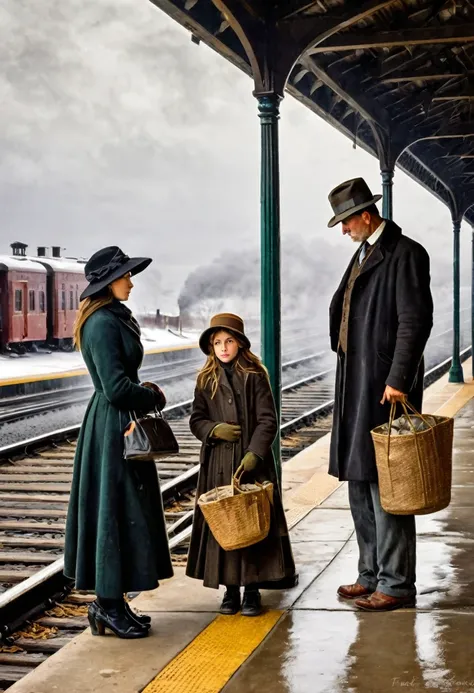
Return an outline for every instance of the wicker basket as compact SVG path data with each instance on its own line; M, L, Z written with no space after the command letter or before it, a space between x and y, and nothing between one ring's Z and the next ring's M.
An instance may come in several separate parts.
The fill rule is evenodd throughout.
M243 472L243 467L239 467L234 477L232 485L219 487L199 496L198 504L205 518L214 537L223 550L230 551L245 548L261 541L267 537L270 528L271 510L271 502L273 494L273 484L269 482L264 484L250 484L240 485L240 478Z
M454 422L451 418L439 416L430 416L436 422L434 426L425 420L430 430L416 432L413 427L413 433L402 435L389 435L395 414L395 405L392 405L388 433L380 425L371 432L374 444L379 483L381 505L386 512L397 515L426 514L435 512L448 506L451 499L452 453ZM406 405L402 403L406 417L410 418ZM416 415L420 416L412 407L408 405Z

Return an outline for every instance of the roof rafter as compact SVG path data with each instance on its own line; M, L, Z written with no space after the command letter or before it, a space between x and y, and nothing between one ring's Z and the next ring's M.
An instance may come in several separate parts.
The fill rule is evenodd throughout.
M404 47L440 44L459 43L465 44L474 42L474 24L462 24L425 28L409 29L398 31L377 31L357 34L349 33L334 37L308 51L312 54L326 52L351 51L359 50Z
M474 100L474 89L463 92L441 93L432 97L433 102L454 101L461 101L465 100L469 101Z
M249 10L249 0L211 0L214 7L218 9L238 37L248 57L255 83L255 94L263 94L274 91L282 95L292 68L299 58L303 54L311 47L373 15L377 12L399 2L399 0L367 0L357 8L352 7L336 15L313 15L280 21L276 21L273 16L264 41L261 37L265 16L254 16ZM285 46L285 50L273 52L271 45ZM151 0L157 4L166 0ZM269 69L269 58L272 63L272 70Z
M474 0L310 0L186 0L151 0L188 29L254 78L256 96L275 92L282 96L285 89L359 145L379 158L380 166L393 165L398 156L397 165L460 213L463 199L472 204L474 197L474 165ZM467 217L474 224L474 206Z
M417 132L420 136L415 139L411 144L425 140L460 139L474 137L474 121L452 126L447 126L437 131L430 132L424 128L420 128Z
M354 97L339 84L313 59L308 57L304 57L298 62L305 68L332 90L333 92L337 94L350 106L362 115L367 121L379 124L380 126L388 129L389 125L388 119L385 112L379 113L375 112L373 106L370 101L366 102L362 96Z
M416 72L408 73L410 72L392 75L381 79L381 82L385 84L426 81L447 81L458 78L465 78L474 75L474 71L458 72L443 72L438 69L433 69L431 70L422 70L417 74Z
M285 20L291 18L300 14L313 7L317 4L316 0L291 0L286 7L282 8L282 14L279 19Z

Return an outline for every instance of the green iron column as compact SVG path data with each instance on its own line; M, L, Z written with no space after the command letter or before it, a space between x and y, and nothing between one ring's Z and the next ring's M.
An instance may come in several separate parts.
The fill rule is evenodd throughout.
M449 382L460 383L464 382L463 371L460 359L460 236L461 220L453 220L453 235L454 239L453 246L453 347L452 364L449 373Z
M275 402L278 423L281 419L281 301L280 278L280 201L278 124L280 95L273 93L258 97L258 108L261 125L261 349L262 359L268 371ZM274 446L274 451L278 473L281 478L280 433L279 431Z
M393 220L393 186L394 168L381 170L382 180L383 203L382 212L382 217L389 220Z

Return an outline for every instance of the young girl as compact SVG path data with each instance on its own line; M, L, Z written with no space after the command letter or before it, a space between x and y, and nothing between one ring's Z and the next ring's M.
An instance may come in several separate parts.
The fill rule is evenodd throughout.
M190 424L191 431L202 442L197 497L216 487L230 484L234 473L242 463L245 470L243 482L270 480L274 485L274 498L270 531L266 539L245 549L227 552L220 548L203 517L200 507L196 506L186 574L191 577L202 580L207 587L216 588L224 584L226 591L220 609L221 613L231 615L237 613L241 607L240 587L245 586L241 614L256 617L262 610L259 588L282 589L294 586L297 580L284 512L278 487L274 460L271 447L277 431L277 424L274 402L267 374L260 360L250 350L251 343L245 334L243 320L236 315L226 313L213 316L209 326L200 337L200 347L208 358L198 377Z

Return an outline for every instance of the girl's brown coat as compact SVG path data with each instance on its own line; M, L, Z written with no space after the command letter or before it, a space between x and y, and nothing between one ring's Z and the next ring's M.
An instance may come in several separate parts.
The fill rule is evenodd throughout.
M220 368L218 390L212 399L209 385L203 390L196 388L190 424L192 433L203 443L200 458L201 466L198 483L197 497L217 486L228 485L245 452L250 451L262 458L252 476L259 481L268 480L273 481L275 489L271 529L268 538L249 548L237 551L226 552L220 548L210 531L200 509L196 507L187 567L187 575L204 581L205 586L216 588L220 585L244 585L253 584L267 588L279 588L291 586L295 583L295 569L282 502L278 489L274 460L271 448L277 429L274 403L269 383L264 373L243 373L239 370L234 370L232 388L224 370ZM243 428L240 443L234 444L209 438L210 434L218 422L239 422ZM251 474L245 474L242 481L252 481ZM240 398L239 407L234 398ZM239 421L239 409L243 420Z

